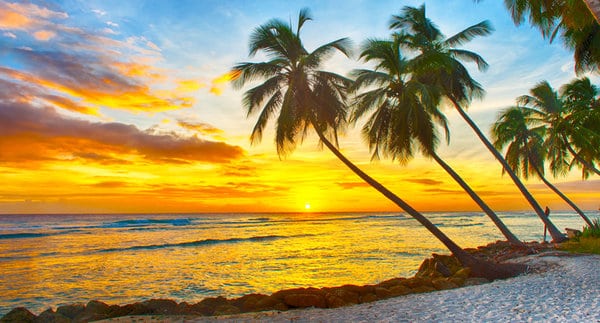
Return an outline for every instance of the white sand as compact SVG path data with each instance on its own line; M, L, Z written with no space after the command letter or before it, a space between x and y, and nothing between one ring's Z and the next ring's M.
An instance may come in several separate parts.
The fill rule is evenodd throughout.
M133 317L110 321L127 322L275 322L472 322L600 322L600 256L596 255L577 256L559 252L550 252L511 260L531 265L533 273L501 281L497 281L487 284L429 293L408 295L387 300L335 309L307 309L282 312L273 312L251 313L219 317L152 317Z

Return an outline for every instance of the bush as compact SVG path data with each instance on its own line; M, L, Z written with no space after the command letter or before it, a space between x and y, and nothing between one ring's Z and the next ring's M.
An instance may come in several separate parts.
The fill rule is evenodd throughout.
M582 233L581 232L581 237L589 238L590 237L596 238L600 238L600 219L596 218L597 219L592 220L592 226L588 226L584 227Z
M560 245L559 249L575 253L600 254L600 238L592 237L581 237L575 241L569 241Z

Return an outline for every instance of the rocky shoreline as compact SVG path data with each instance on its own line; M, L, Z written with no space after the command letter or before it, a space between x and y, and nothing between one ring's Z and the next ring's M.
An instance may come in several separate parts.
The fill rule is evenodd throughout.
M37 315L22 307L16 308L0 318L0 322L86 322L135 315L168 315L213 316L265 311L282 311L312 307L319 308L335 308L371 302L409 294L422 293L488 283L486 278L471 277L469 268L463 268L455 257L433 254L431 258L426 259L421 265L417 273L412 278L394 278L377 284L360 286L354 285L345 285L337 287L311 288L297 288L278 291L270 295L258 294L251 294L232 299L221 297L210 297L194 304L183 302L179 303L168 299L155 299L124 305L111 305L98 301L90 301L86 304L80 303L61 306L55 310L49 309ZM499 241L489 245L467 250L478 257L499 262L554 248L550 244L528 243L526 248L515 247L506 242Z

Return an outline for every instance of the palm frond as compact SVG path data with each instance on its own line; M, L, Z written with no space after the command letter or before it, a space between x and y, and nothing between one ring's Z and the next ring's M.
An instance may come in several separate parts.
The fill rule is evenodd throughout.
M470 41L476 37L481 36L486 36L491 34L494 30L494 29L488 19L477 24L473 25L450 37L445 40L444 44L449 47L454 47L465 43Z

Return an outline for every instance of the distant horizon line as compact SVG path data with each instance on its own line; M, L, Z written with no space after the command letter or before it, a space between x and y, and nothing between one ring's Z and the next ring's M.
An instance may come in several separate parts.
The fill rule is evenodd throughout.
M0 216L38 215L44 216L45 215L127 215L176 215L174 214L185 215L215 214L219 215L224 214L312 214L316 215L321 214L332 214L347 213L351 214L358 213L408 213L404 211L294 211L275 211L253 212L247 211L249 212L109 212L87 213L74 212L72 213L0 213ZM439 211L421 211L421 213L456 213L467 212L480 213L484 214L486 212L480 211L466 210L454 211L447 210L445 211L441 210ZM496 212L531 212L535 214L533 210L523 210L496 210ZM565 209L551 209L551 212L574 212L573 210ZM588 209L583 212L594 212L599 210Z

